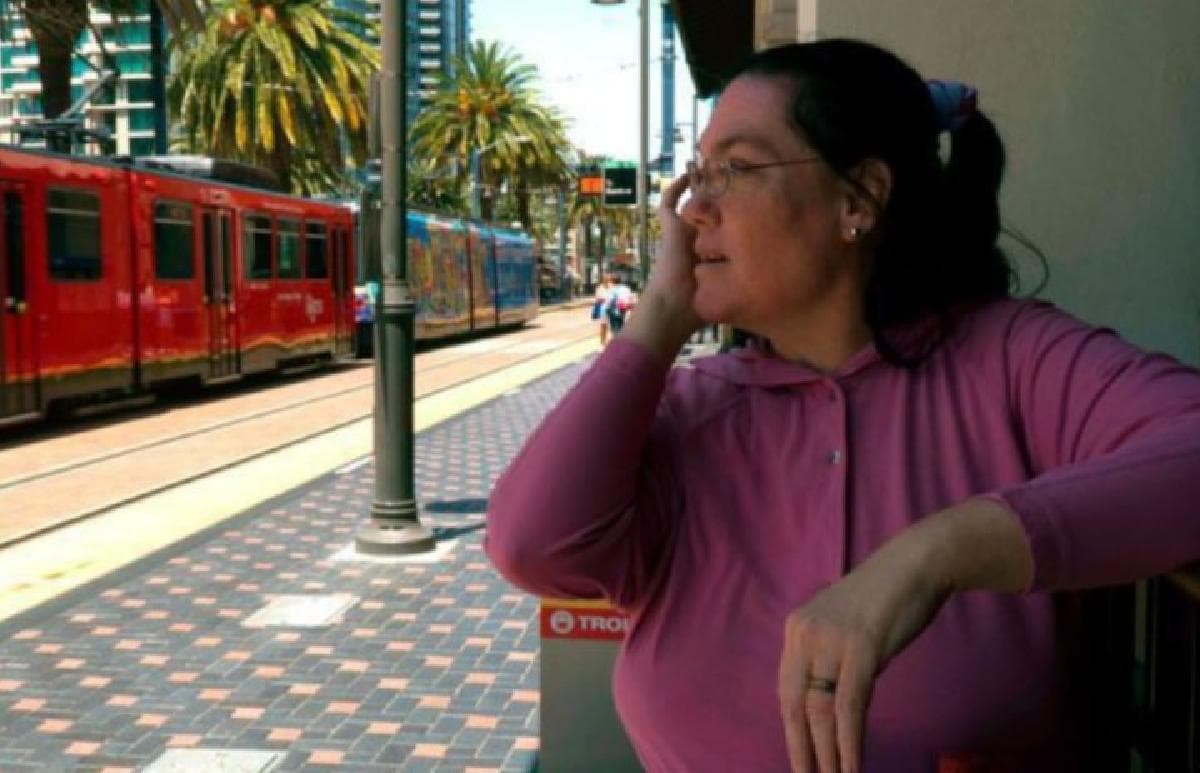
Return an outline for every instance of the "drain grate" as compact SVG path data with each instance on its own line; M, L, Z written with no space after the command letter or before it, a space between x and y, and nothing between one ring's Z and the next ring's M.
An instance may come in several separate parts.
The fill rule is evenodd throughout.
M319 595L282 595L270 597L266 605L245 619L243 625L251 628L272 626L293 627L321 627L340 623L345 612L358 603L359 597L349 594L321 594Z

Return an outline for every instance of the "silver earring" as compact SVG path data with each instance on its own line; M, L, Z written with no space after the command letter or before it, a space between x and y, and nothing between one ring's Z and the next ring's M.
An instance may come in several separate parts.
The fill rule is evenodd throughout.
M858 238L861 232L858 227L851 227L848 231L848 238L852 241Z

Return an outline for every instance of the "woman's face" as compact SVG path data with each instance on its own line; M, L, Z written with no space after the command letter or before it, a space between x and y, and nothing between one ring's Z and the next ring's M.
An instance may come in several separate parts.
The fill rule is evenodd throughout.
M696 230L695 311L705 320L726 322L774 340L792 330L826 318L831 299L849 297L861 265L849 254L843 221L846 185L826 164L819 160L734 172L725 191L717 197L693 190L680 215ZM791 126L788 117L793 87L783 78L751 75L737 78L724 91L699 142L697 162L710 171L723 162L736 168L811 158L817 155Z

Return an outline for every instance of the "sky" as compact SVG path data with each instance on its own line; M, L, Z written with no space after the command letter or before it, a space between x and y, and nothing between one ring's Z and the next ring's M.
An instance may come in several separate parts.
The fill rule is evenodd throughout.
M471 38L502 42L539 70L538 86L546 102L558 108L569 121L568 135L572 142L589 154L601 154L636 163L638 157L639 101L639 0L627 0L623 5L597 6L588 0L471 0ZM661 153L661 13L659 0L649 0L650 22L650 134L648 155L651 162ZM676 33L675 120L684 141L675 145L676 174L695 145L692 125L693 86ZM701 129L708 112L707 102L701 101L699 110Z

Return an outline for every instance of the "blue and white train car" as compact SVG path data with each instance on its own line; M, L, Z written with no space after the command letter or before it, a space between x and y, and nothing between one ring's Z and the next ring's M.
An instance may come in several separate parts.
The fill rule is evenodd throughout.
M500 327L520 325L538 316L537 269L533 240L524 232L438 214L409 210L407 217L407 240L408 280L417 306L414 327L417 340L432 340ZM356 289L357 342L360 356L368 353L378 291L377 256L371 253L379 238L369 229L378 229L377 218L361 219L362 269Z

